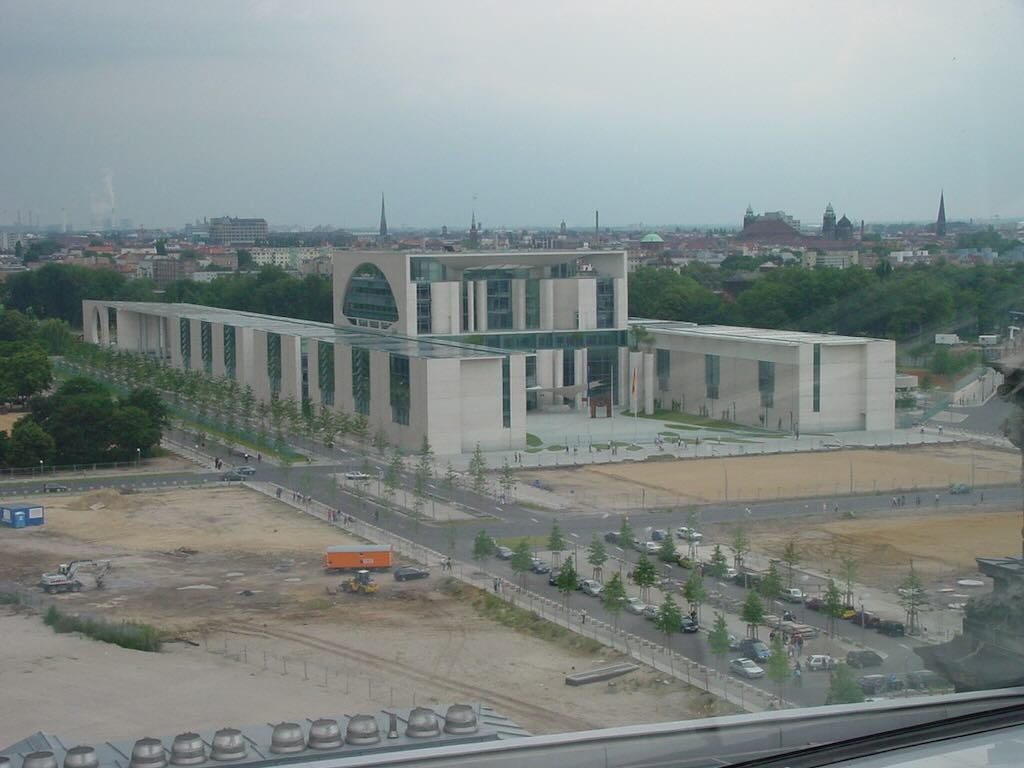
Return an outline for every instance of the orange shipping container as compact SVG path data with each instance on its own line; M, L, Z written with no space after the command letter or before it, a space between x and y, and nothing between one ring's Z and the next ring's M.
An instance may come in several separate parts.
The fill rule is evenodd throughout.
M326 570L389 569L393 564L393 553L390 545L366 545L364 546L329 546L325 554L324 565Z

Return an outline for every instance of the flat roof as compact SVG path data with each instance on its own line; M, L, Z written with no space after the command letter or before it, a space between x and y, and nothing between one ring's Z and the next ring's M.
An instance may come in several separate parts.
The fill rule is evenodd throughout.
M333 343L389 352L417 358L490 358L508 356L508 352L484 346L453 341L411 337L399 334L361 328L338 328L331 324L192 304L96 300L95 303L117 309L155 316L203 321Z
M743 340L777 344L812 344L835 345L863 344L877 339L866 337L858 337L787 330L721 325L697 325L683 322L663 321L646 321L630 318L629 325L643 325L650 333L724 340Z

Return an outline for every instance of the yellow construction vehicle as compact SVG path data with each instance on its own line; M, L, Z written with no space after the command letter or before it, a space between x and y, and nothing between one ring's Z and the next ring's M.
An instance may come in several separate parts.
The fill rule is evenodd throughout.
M368 570L358 570L352 577L341 582L340 587L343 592L350 593L373 594L378 591L379 586L373 579Z

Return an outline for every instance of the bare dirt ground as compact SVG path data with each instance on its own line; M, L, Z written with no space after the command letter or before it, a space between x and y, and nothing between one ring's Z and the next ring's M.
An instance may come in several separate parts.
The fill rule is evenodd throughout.
M27 414L27 412L13 412L9 413L0 413L0 431L5 431L9 433L16 422Z
M467 598L450 595L437 572L427 580L397 583L387 574L377 575L382 591L371 597L337 594L338 576L322 572L323 547L350 541L340 531L262 495L238 488L176 490L124 495L111 491L48 499L46 526L34 529L0 530L0 579L33 590L41 573L73 558L112 558L105 588L54 597L63 611L153 623L177 641L157 656L130 652L75 637L61 637L59 648L25 639L15 663L0 665L0 690L19 694L0 697L0 732L14 740L37 728L114 739L231 722L242 725L269 719L355 711L428 702L484 701L530 730L541 733L625 723L687 718L715 712L714 703L684 685L665 682L648 669L631 674L614 687L565 687L563 674L611 662L613 654L538 639L483 618ZM323 707L318 697L303 705L298 685L321 692L330 689L333 706ZM191 708L188 695L152 696L152 691L180 687L202 702ZM102 715L81 702L103 700ZM226 692L204 699L204 692L215 687ZM261 665L264 650L270 658L267 670ZM21 625L21 636L35 637Z
M571 497L577 505L603 508L640 505L641 489L649 506L667 503L692 503L823 496L851 493L858 493L918 488L938 488L961 482L980 485L1018 482L1021 462L1016 452L963 444L946 444L908 448L843 450L825 452L598 465L569 469L539 470L517 473L517 479L527 484L537 480L551 488L554 507Z

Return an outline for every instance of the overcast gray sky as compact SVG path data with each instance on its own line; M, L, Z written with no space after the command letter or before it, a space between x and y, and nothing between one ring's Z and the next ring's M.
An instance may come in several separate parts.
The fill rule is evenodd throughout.
M179 225L198 216L264 216L273 224L375 226L383 190L392 226L467 226L472 206L486 225L591 224L598 208L604 223L739 223L748 201L758 210L782 209L806 221L819 220L826 201L856 220L932 219L944 187L949 218L1024 215L1024 154L1021 150L1024 5L1020 1L738 2L643 2L484 0L284 2L0 0L0 224L14 221L17 209L57 223L64 207L76 227L88 227L93 211L106 215L113 192L117 215L147 225Z

